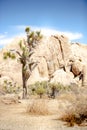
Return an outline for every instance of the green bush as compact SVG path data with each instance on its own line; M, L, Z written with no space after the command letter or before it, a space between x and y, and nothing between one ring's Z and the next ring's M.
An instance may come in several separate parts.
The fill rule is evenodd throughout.
M59 83L50 83L47 81L38 82L40 81L36 82L35 84L29 85L28 90L30 94L36 95L36 94L40 95L41 98L43 94L47 94L47 96L51 98L55 98L56 97L56 93L60 92L61 91L66 91L70 89L70 86L66 86L62 85Z
M36 92L40 97L41 99L42 97L42 95L46 92L45 88L41 87L43 86L38 86L36 90Z
M3 83L4 91L7 93L18 93L20 91L20 87L15 83L11 82L13 81L4 80L4 85Z
M35 91L40 97L41 99L42 97L42 96L45 92L46 94L46 83L44 82L36 82L35 85L36 88Z

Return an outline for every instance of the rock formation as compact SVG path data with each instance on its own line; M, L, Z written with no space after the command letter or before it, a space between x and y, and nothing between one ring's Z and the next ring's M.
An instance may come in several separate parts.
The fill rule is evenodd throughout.
M32 73L32 74L28 81L28 84L31 84L37 81L49 80L51 82L58 82L64 85L69 85L74 83L80 85L87 86L87 52L87 45L76 43L70 43L69 40L67 40L69 39L62 35L58 36L60 35L56 36L44 37L43 38L38 44L35 48L34 51L35 52L32 56L32 60L33 59L39 62L37 67L36 67ZM19 50L18 43L18 41L21 39L16 39L13 43L7 46L0 51L0 82L3 78L3 76L9 77L11 79L21 85L22 83L21 69L21 65L16 61L18 60L13 60L13 61L9 59L7 60L3 60L3 53L6 49L10 49L15 48Z

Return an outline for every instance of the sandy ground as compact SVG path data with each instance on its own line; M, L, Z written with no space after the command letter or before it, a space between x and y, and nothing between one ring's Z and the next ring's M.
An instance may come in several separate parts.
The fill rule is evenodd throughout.
M82 127L76 126L72 127L68 127L65 125L64 124L66 123L58 120L56 119L58 119L58 115L44 116L40 116L30 115L26 113L26 103L22 102L23 103L14 104L10 104L10 105L2 103L1 101L0 104L0 130L87 130L87 127Z

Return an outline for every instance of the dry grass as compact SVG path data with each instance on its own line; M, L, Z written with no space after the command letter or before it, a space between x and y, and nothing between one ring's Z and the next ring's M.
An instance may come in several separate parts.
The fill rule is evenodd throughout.
M8 105L12 104L16 104L19 103L18 96L17 96L13 94L14 95L10 94L9 94L5 95L5 96L1 98L1 102L5 103L3 104L8 104Z
M61 116L63 117L59 118L64 121L66 121L68 126L74 126L75 124L79 125L83 125L84 123L87 123L87 94L86 96L83 92L83 94L79 93L80 94L76 95L76 99L75 97L74 100L72 102L72 108L70 108L67 110L66 111L64 115ZM87 124L85 124L86 126Z
M72 102L76 100L76 95L74 93L70 92L65 92L61 94L60 94L58 98L59 99L63 101L66 100L71 103Z
M38 99L36 100L35 100L30 104L27 106L27 113L37 115L47 115L51 114L48 109L47 101L43 99Z

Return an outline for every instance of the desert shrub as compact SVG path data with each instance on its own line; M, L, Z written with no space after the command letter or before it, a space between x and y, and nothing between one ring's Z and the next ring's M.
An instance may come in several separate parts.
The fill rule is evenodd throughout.
M62 117L60 119L67 122L67 125L72 126L76 125L74 124L81 125L86 121L87 121L87 96L85 96L82 94L76 96L76 101L75 99L72 105L73 107L67 110L63 116L62 114Z
M33 95L37 95L36 94L40 96L41 99L43 94L44 94L51 98L55 98L58 93L61 92L59 93L64 92L66 92L64 91L70 90L70 86L65 86L59 83L51 83L47 81L38 82L40 81L37 82L34 84L29 85L28 88L29 94Z
M64 92L70 89L70 86L65 86L59 83L56 83L52 82L54 83L49 83L48 85L51 90L51 92L50 97L55 98L57 94L57 93L62 92Z
M42 97L42 96L45 92L46 94L46 86L45 82L36 82L35 85L36 88L35 91L40 97L41 99Z
M39 81L34 84L35 87L42 86L43 88L47 88L47 86L48 82L46 81L39 82Z
M5 92L8 93L16 93L20 91L20 87L15 83L11 81L5 80L4 79L3 87Z
M35 89L35 85L33 84L31 84L27 86L28 95L30 96L31 95L36 95Z
M28 105L27 108L26 112L30 114L33 114L36 115L34 114L39 115L47 115L51 113L49 112L46 100L42 99L38 99L40 100L34 100L33 103Z
M38 86L36 90L36 92L40 97L41 98L43 97L41 96L45 93L45 89L41 86Z
M47 92L47 81L38 82L40 81L33 83L35 84L30 84L28 87L28 94L31 95L39 95L41 99L44 93L45 95Z

